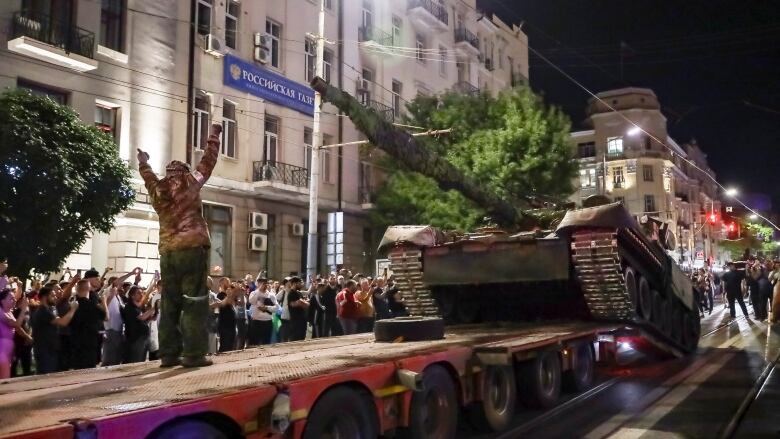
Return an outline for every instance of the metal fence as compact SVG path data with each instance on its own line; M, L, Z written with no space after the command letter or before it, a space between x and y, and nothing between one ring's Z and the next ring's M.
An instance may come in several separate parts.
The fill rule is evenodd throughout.
M55 20L50 16L30 11L14 12L12 20L11 38L28 37L79 55L89 58L94 58L94 49L95 37L94 33L62 21Z

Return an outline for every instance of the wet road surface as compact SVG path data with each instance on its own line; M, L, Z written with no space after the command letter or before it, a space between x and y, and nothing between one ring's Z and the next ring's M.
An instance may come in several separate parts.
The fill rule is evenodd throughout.
M462 427L461 438L515 437L548 438L765 438L780 437L780 372L774 368L780 354L780 325L771 325L742 317L732 320L722 304L716 304L714 312L702 319L702 336L697 353L686 358L661 360L650 358L624 347L619 354L619 365L601 368L594 388L580 395L563 395L561 404L545 412L520 409L515 426L503 434L479 434L469 430L468 424Z

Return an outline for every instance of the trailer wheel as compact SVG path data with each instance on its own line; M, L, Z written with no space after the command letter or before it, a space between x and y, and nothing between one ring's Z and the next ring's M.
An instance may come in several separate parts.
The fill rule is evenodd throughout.
M510 366L486 366L482 374L482 388L481 401L470 407L468 413L472 424L480 430L502 431L509 427L515 412L517 397L517 387L514 368Z
M334 438L374 438L379 436L377 424L373 410L374 404L369 398L361 395L357 390L344 386L330 389L318 399L307 419L303 435L303 439L317 439L325 437Z
M594 355L590 343L584 342L576 345L572 348L573 352L573 360L572 369L568 371L564 374L564 383L567 389L573 392L582 392L591 386L594 377L595 365Z
M402 436L412 439L445 439L454 438L456 434L458 413L459 409L455 386L447 370L438 365L431 365L423 373L423 390L413 394L410 409L410 421L408 429L401 431Z
M624 280L625 286L629 296L631 302L635 309L638 305L637 285L635 271L630 267L626 267L624 275Z
M375 341L380 342L409 341L417 341L436 340L444 338L444 322L441 318L429 317L398 317L396 318L379 320L375 322L374 329Z
M561 384L561 367L557 352L541 352L535 359L525 362L521 368L519 368L520 397L524 404L531 408L540 408L544 409L552 407L557 401L560 394Z
M234 436L224 433L211 424L202 420L192 419L182 419L173 422L154 432L150 437L154 439L188 439L192 438L207 439L227 439Z
M653 308L653 298L652 291L648 282L645 277L640 277L638 284L639 306L640 315L646 320L651 321Z

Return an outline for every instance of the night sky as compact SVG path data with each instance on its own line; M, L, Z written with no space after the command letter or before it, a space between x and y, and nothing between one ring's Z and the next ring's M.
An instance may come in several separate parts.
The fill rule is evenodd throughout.
M625 86L651 87L659 97L671 136L680 143L694 138L706 153L719 181L727 186L736 186L743 192L762 192L772 196L774 211L780 210L780 1L769 0L478 0L480 9L496 13L506 21L523 22L531 46L594 92ZM581 128L588 95L538 57L529 52L531 85L551 103L558 105L571 116L575 129ZM621 41L629 45L624 50L624 75L621 81L620 67Z

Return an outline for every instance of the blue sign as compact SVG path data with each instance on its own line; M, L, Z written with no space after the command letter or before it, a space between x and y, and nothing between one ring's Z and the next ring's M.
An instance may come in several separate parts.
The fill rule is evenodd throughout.
M314 109L314 91L306 85L292 81L274 72L256 66L232 55L227 54L224 59L224 71L223 80L224 84L237 89L254 95L269 101L295 110L313 117Z

